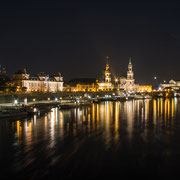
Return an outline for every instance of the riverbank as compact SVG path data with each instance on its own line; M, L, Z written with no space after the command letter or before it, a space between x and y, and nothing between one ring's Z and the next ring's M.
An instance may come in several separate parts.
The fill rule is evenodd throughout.
M12 103L8 103L0 104L0 118L11 118L15 117L19 118L20 117L24 117L36 115L41 115L51 111L52 108L56 107L59 109L68 109L75 108L83 106L88 106L92 104L94 102L88 99L79 99L63 100L59 100L55 99L57 100L38 101L31 102L24 104L26 103L18 103L16 104Z
M27 102L42 101L53 100L58 99L56 100L67 99L72 99L85 97L92 96L90 97L95 97L99 96L99 97L107 95L113 95L113 94L117 95L119 93L112 91L110 92L67 92L49 93L43 93L35 92L31 93L13 94L0 94L0 104L7 103L14 103L15 99L16 100L21 103L23 103L26 98L27 100Z
M9 103L14 103L15 100L20 103L22 103L25 101L29 102L42 101L53 100L58 99L56 100L66 99L85 98L92 97L90 98L95 98L99 97L103 98L110 97L115 98L119 96L122 97L131 97L130 95L124 92L118 91L105 91L103 92L67 92L49 93L44 93L36 92L30 93L12 94L0 94L0 104ZM153 92L151 93L137 93L137 95L143 96L147 96L146 95L153 97L151 98L166 97L173 97L174 95L173 93L169 93L167 96L167 92ZM135 95L135 94L132 94L132 96Z

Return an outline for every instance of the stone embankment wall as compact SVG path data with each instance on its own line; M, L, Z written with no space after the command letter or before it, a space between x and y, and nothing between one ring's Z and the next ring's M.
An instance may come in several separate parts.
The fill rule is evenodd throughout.
M97 95L102 96L107 95L111 95L116 92L109 92L68 92L50 93L39 93L21 94L0 94L0 104L5 103L12 103L16 100L18 100L18 102L24 102L24 100L26 97L28 102L32 102L34 98L37 101L44 100L48 100L49 97L52 101L53 100L56 98L71 98L80 97L80 96L84 97L85 94L90 95L92 97L96 97Z

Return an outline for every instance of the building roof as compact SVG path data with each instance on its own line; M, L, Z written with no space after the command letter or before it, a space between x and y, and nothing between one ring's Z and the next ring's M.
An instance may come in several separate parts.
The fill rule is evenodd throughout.
M38 77L30 77L29 79L25 79L25 80L38 81L45 81L45 79L42 80ZM47 81L56 82L57 82L55 78L48 78Z
M33 77L29 77L29 74L27 74L28 76L27 78L23 78L22 80L26 80L37 81L45 81L45 80L53 82L62 82L62 77L60 75L62 74L58 73L56 75L50 76L49 75L44 73L45 72L42 72L37 75L38 76ZM25 74L26 76L26 71L25 69L23 70L19 70L13 74L18 74L23 75ZM61 77L60 80L58 80L54 77L58 77L56 76Z

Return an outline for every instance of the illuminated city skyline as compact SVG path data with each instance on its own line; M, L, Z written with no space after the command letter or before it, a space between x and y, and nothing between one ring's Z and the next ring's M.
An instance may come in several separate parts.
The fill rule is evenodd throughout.
M137 83L154 83L153 77L157 76L159 81L169 80L172 78L176 79L180 76L178 67L180 58L179 47L179 13L178 4L171 2L142 2L116 1L111 3L106 1L93 3L79 1L75 3L74 1L65 1L49 3L31 2L15 3L7 2L2 2L0 8L1 21L0 37L1 35L0 50L0 62L7 70L10 75L16 70L26 68L32 74L36 74L40 72L46 72L50 74L61 71L66 80L70 80L73 77L96 77L102 72L106 56L110 56L110 63L113 71L125 75L128 56L132 57L136 74Z

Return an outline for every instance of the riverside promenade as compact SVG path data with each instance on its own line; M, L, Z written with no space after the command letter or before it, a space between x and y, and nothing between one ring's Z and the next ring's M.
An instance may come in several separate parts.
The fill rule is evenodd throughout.
M66 92L50 93L46 93L34 92L30 93L12 94L0 94L0 105L3 104L7 104L11 103L12 104L16 99L19 103L23 103L26 98L28 103L36 101L36 102L40 101L45 103L48 102L55 101L55 99L59 100L63 99L64 100L80 98L87 97L91 97L93 98L99 96L99 97L107 95L117 95L119 94L115 91L109 91L105 92Z

